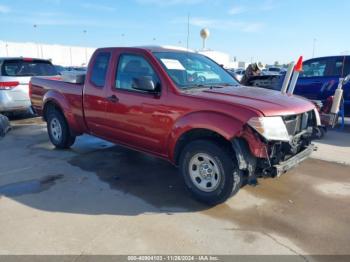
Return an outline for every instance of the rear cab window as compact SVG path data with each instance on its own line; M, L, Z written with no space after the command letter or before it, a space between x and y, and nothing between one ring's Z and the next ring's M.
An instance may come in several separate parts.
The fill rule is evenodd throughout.
M58 75L57 71L50 61L31 59L7 59L2 62L1 68L1 76L19 77L40 76L51 76Z
M97 87L102 88L105 86L106 79L109 63L111 55L110 52L100 52L96 57L94 61L93 67L91 73L90 81L93 85Z

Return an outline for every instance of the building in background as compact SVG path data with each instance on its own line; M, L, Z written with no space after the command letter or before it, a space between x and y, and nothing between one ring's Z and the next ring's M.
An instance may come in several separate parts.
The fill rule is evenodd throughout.
M26 42L21 43L17 42L6 42L0 40L0 57L17 57L21 56L24 57L39 58L50 59L54 65L71 66L86 66L90 59L96 48L72 46L43 44L40 43ZM223 65L226 68L244 68L248 65L245 62L237 61L231 57L228 53L208 49L206 50L198 50L197 52L210 58L219 64ZM173 46L170 48L178 48Z
M237 61L234 59L227 53L222 52L213 50L199 50L198 53L206 56L210 58L216 62L217 63L224 66L224 68L228 69L245 68L246 68L246 63L241 61Z
M55 64L65 66L83 66L87 64L91 56L95 50L95 48L83 47L72 46L43 44L39 43L27 42L24 43L0 41L0 57L16 57L20 56L25 57L39 58L50 59L54 65Z

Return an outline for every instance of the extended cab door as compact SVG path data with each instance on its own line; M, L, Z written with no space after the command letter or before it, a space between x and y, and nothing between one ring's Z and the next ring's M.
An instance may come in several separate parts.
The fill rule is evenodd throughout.
M103 136L105 132L106 121L105 120L105 114L107 102L106 97L106 91L108 84L108 77L110 69L111 59L112 52L108 50L104 50L99 51L93 56L91 61L89 65L89 69L87 75L83 92L83 105L85 121L90 133L99 136Z
M329 96L333 95L336 89L344 67L344 56L339 56L337 57L333 57L317 58L309 60L304 62L303 67L303 71L300 76L298 80L296 88L294 93L305 97L314 100L326 100Z
M120 53L116 51L115 56L117 61L114 66L114 73L113 71L114 80L112 84L108 89L107 96L109 100L107 104L106 112L108 136L123 144L161 155L165 154L164 142L172 125L171 119L167 110L162 104L167 93L166 87L162 85L161 75L155 68L147 55L140 51L131 53ZM135 79L146 78L151 79L156 87L156 91L143 91L135 89Z

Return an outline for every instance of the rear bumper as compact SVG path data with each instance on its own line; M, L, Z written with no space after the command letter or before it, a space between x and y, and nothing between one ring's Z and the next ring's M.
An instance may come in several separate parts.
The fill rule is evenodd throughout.
M290 158L289 159L278 164L273 166L274 170L275 168L276 176L279 176L296 166L300 163L308 158L316 148L313 144L310 144L307 148Z
M27 99L23 99L23 95L19 96L18 92L14 92L9 90L0 90L0 112L1 112L24 111L31 107L31 102L29 98L29 96Z

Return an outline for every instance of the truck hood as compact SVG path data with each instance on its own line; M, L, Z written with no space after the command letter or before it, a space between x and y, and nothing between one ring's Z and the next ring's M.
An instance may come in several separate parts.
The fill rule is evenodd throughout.
M315 107L313 103L304 98L294 95L282 94L281 92L272 90L255 87L239 86L232 87L226 87L201 90L193 90L192 95L203 98L232 104L256 110L265 116L279 116L297 114L303 113L314 109Z

